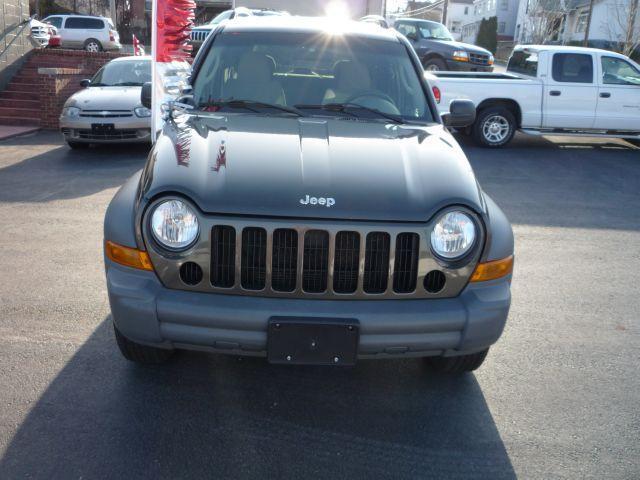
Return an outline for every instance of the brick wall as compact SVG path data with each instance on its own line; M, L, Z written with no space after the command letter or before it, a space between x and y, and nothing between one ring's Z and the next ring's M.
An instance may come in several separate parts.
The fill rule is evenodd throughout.
M72 94L81 89L79 84L82 79L91 78L104 64L113 59L123 55L118 53L106 52L92 53L74 50L42 50L34 51L29 63L38 68L38 76L41 110L40 127L57 129L59 117L64 103Z
M0 52L5 52L0 55L0 90L4 89L11 79L21 67L25 60L25 55L34 47L29 36L30 32L28 23L23 30L21 28L29 18L29 4L28 0L0 0Z

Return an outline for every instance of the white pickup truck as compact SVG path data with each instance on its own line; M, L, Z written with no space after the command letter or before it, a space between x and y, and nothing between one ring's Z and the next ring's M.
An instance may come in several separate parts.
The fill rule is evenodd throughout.
M604 50L577 47L525 45L516 47L508 62L507 73L431 72L424 73L431 86L442 114L446 112L452 99L470 99L476 106L476 122L467 130L481 146L498 147L506 145L512 138L516 130L533 135L551 135L592 136L623 138L640 146L640 66L623 55Z

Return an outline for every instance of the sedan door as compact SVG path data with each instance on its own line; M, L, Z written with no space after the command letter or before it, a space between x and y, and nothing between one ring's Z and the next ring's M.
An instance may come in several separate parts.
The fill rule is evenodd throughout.
M598 88L594 80L594 58L592 54L576 53L554 53L550 67L551 71L547 78L544 90L543 109L543 128L569 129L592 129L594 124L597 101Z
M640 70L628 61L621 58L603 55L600 62L601 70L599 93L594 127L599 129L614 130L622 130L640 132Z

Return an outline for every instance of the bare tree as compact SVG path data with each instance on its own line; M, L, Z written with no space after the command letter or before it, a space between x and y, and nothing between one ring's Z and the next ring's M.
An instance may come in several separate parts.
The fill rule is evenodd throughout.
M559 40L563 25L564 20L569 11L565 4L564 0L529 0L527 4L526 18L522 27L522 41L526 43L542 44Z
M608 6L608 19L604 24L604 28L608 33L610 40L618 45L621 53L628 56L640 48L640 11L639 0L613 0Z

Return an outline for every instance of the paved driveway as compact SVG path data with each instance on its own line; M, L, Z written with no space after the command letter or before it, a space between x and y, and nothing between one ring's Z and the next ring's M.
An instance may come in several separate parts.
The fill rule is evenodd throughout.
M74 152L62 144L57 134L44 133L0 142L0 478L308 478L640 478L640 315L640 151L625 147L623 142L571 143L519 137L510 148L496 151L477 149L462 140L482 184L513 220L517 245L512 312L504 335L477 374L454 378L429 374L419 360L362 362L354 369L272 367L262 361L184 352L163 368L141 368L123 361L114 344L101 262L102 220L107 203L124 180L143 165L146 151L132 147Z

